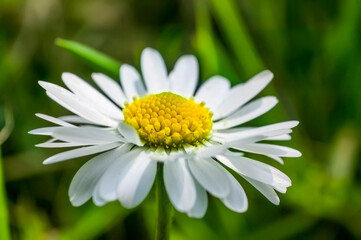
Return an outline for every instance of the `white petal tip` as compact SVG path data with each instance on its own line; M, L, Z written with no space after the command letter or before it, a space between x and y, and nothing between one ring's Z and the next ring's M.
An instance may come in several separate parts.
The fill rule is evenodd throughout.
M52 164L57 162L58 161L54 161L53 158L54 157L51 157L47 158L47 159L43 161L43 165L47 165Z
M232 211L239 213L243 213L247 211L248 210L248 206L246 206L246 207L238 209L232 209Z
M271 203L277 206L279 206L280 202L280 200L278 196L276 194L276 198L271 200L272 199L268 199Z
M262 72L273 75L273 73L268 69L267 69Z
M157 53L158 51L153 48L149 47L146 47L142 52L142 54Z
M265 70L259 73L260 75L267 76L268 79L269 77L271 81L272 80L274 76L274 75L271 71L267 69L268 70Z
M269 100L274 102L274 104L276 104L280 101L276 98L278 97L273 96L269 96Z
M134 206L129 204L123 203L121 203L124 208L128 209L132 209L138 206L139 205Z
M291 156L294 157L301 157L302 155L302 153L297 150L293 150L295 151L293 155Z
M290 121L292 122L294 126L291 128L295 127L299 125L299 121L293 120L294 121Z
M50 83L43 81L39 80L41 81L38 81L38 83L42 88L46 89L46 85L47 87Z
M185 55L184 55L181 57L192 61L196 61L197 63L197 59L194 55L189 54Z
M197 215L189 213L187 213L187 215L188 217L200 219L204 217L205 213L201 215Z
M82 203L78 203L75 201L70 200L72 206L75 207L79 207L84 204Z
M288 182L284 183L283 187L282 188L277 190L278 191L282 193L286 193L287 189L288 188L292 186L291 180Z
M103 74L97 72L96 73L92 73L91 76L93 79L96 78L97 78Z
M67 72L63 72L61 76L63 80L67 79L68 78L74 76L74 74Z
M96 206L101 207L107 204L107 202L102 200L98 201L100 200L94 200L94 196L93 199L94 206L95 204Z
M35 135L46 135L48 134L44 134L41 130L42 129L35 129L30 131L29 130L28 134Z

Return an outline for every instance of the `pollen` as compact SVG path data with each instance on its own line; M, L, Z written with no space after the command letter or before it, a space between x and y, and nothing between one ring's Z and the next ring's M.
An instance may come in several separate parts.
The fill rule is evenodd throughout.
M204 143L209 137L212 127L212 112L207 109L204 103L196 103L192 98L188 99L170 92L162 92L164 93L150 95L140 98L135 98L132 103L126 103L123 111L125 122L134 127L138 132L140 137L145 143L149 147L169 149L178 149L188 145L197 146Z

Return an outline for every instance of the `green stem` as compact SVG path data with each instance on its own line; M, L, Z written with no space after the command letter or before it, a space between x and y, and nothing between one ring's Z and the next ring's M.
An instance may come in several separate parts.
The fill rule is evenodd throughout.
M170 231L172 220L172 206L169 200L164 186L163 175L163 164L159 164L158 167L157 175L156 180L156 197L158 205L158 212L156 229L155 236L155 240L168 240L169 238Z
M102 71L106 71L115 77L119 78L119 70L121 63L114 59L90 47L80 43L73 41L58 38L55 42L57 46L61 47L65 49L76 56Z
M1 144L0 147L0 239L5 240L10 240L10 234L9 227L7 210L6 203L6 197L4 184L3 179L2 163Z

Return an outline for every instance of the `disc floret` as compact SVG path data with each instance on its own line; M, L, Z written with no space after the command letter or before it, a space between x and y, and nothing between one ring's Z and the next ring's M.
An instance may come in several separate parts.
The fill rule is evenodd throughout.
M142 98L137 98L131 103L126 103L123 111L125 122L129 124L135 128L146 145L150 147L162 147L165 149L177 149L187 145L197 146L205 142L209 137L212 127L212 113L206 108L204 103L197 103L192 99L187 99L179 95L169 92L149 95Z

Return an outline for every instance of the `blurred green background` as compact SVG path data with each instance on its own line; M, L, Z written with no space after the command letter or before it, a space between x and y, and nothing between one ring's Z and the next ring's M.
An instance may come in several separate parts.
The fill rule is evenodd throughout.
M268 159L258 158L277 167L291 177L293 185L281 198L281 206L274 206L245 181L240 180L246 191L249 201L249 210L242 214L233 213L212 197L205 217L201 220L188 218L185 214L175 213L171 239L361 239L361 154L360 150L361 108L361 2L357 0L330 1L322 0L279 0L275 1L249 0L179 0L175 1L123 0L0 0L0 125L5 128L0 134L3 175L7 197L0 196L0 225L5 225L8 214L13 239L152 239L157 211L153 191L141 206L131 210L124 209L116 202L98 209L91 201L78 208L72 207L68 199L67 191L72 177L86 159L80 159L48 166L42 166L43 159L61 150L38 149L33 146L47 139L39 136L27 135L28 130L48 125L33 115L37 112L58 116L69 113L49 99L36 82L40 79L62 85L60 77L62 72L69 71L90 80L90 73L100 71L53 43L57 37L73 40L92 47L120 61L139 66L139 54L145 46L154 47L162 53L170 70L180 54L196 54L200 63L202 81L214 74L225 75L235 84L244 81L263 69L270 69L275 75L273 82L261 95L274 94L280 99L280 104L269 113L253 122L258 125L297 118L301 123L294 133L292 142L284 144L301 150L303 157L296 159L286 159L284 166L279 166ZM0 227L0 239L6 235L5 229ZM109 71L110 76L118 77L115 71ZM11 136L2 143L12 128Z

